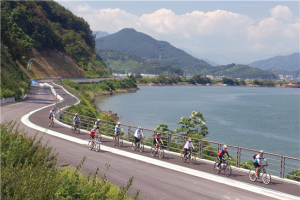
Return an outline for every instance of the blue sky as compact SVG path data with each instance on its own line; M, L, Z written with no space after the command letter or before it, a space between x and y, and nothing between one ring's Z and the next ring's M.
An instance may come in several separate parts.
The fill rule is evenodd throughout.
M76 15L84 18L90 25L92 30L97 31L105 31L112 34L124 28L133 28L140 32L147 34L158 40L163 40L168 42L177 47L182 49L195 56L208 59L221 64L236 63L249 63L256 60L268 58L277 55L285 55L299 51L299 1L247 1L233 1L229 2L225 1L212 2L204 1L191 1L187 2L173 1L166 1L162 2L158 1L133 1L129 2L125 1L112 2L102 1L57 1Z

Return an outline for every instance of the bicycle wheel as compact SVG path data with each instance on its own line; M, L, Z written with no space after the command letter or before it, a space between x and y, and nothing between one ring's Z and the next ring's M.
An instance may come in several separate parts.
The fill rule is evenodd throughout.
M139 147L139 151L142 153L144 150L144 144L141 142L140 141Z
M196 156L193 154L192 153L190 160L190 164L194 165L196 162Z
M162 159L164 158L164 150L160 148L159 151L159 158Z
M119 147L122 147L123 145L123 141L120 137L119 139Z
M269 184L271 181L271 177L270 173L266 172L262 174L262 179L264 183L265 184Z
M100 143L96 143L95 146L96 152L100 152Z
M150 151L152 157L153 156L154 157L156 153L155 150L155 148L153 146Z
M257 178L256 175L256 171L254 170L250 170L249 172L249 176L250 180L254 182L254 180L255 182Z
M117 143L117 138L113 137L113 143L115 147Z
M132 143L132 150L136 151L135 150L137 149L137 145L133 142Z
M227 177L231 175L232 169L231 171L231 166L227 164L224 170L225 172L225 174Z
M54 126L54 122L52 120L51 125L52 129Z
M186 158L184 156L184 151L181 155L181 160L184 164L186 162Z
M217 174L221 173L220 172L220 168L219 170L217 169L218 163L217 161L214 165L214 172Z
M93 146L91 146L91 141L88 142L88 147L90 151L93 149Z

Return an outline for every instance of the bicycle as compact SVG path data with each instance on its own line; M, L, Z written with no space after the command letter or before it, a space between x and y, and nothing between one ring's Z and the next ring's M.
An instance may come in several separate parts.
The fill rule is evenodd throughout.
M119 145L117 146L122 147L123 143L123 141L121 137L120 137L122 133L120 133L115 137L113 137L113 142L115 147L116 146Z
M228 164L227 160L228 162L228 159L225 159L223 158L224 163L223 161L219 167L219 170L217 169L218 163L217 161L214 165L214 172L217 174L219 174L221 170L224 170L224 172L226 176L230 176L232 171L231 168L232 167Z
M132 148L135 152L137 148L138 149L139 149L140 152L143 152L144 150L144 145L142 139L144 138L140 137L139 138L139 142L136 143L136 145L133 141L132 144Z
M49 127L53 127L52 128L54 127L54 123L53 116L51 116L50 121Z
M183 147L181 157L182 162L183 162L185 163L188 159L189 161L189 163L193 165L196 163L196 157L194 153L193 154L192 150L188 150L188 154L184 157L185 152L184 149Z
M158 151L158 156L160 159L164 158L164 151L161 144L159 142L159 148L158 146L157 150L155 150L155 146L153 145L150 151L151 152L151 156L154 157L155 157L155 156L157 153Z
M88 142L88 148L91 152L94 148L96 152L100 152L100 143L99 140L98 142L96 138L93 142L93 144L91 147L91 141Z
M80 134L79 122L76 122L75 127L71 126L71 132L75 133L76 135L76 133L79 134Z
M265 166L268 166L266 165L262 165L263 168L261 170L259 167L258 174L258 178L256 175L256 171L257 170L253 169L249 171L249 176L250 180L254 182L255 181L259 178L261 171L262 173L262 179L264 183L265 184L269 184L271 181L271 175L270 173L266 171Z

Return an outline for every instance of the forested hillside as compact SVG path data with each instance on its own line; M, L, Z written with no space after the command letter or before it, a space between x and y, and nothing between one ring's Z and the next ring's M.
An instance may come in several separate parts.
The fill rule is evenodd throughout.
M206 74L206 75L210 74L216 76L222 76L224 75L228 77L235 78L240 78L244 79L248 78L253 79L275 79L277 78L276 75L271 72L256 68L253 68L246 65L237 65L233 63L233 64L219 66L211 68L206 71L202 71L202 74Z
M35 57L40 57L32 62L31 72L29 75L33 77L45 77L54 76L58 77L62 75L71 76L102 76L111 74L109 70L102 61L101 57L95 54L95 40L89 25L84 19L76 16L56 2L52 1L1 1L1 41L7 48L9 54L11 54L13 61L18 61L25 69L30 58Z
M285 56L278 56L274 57L264 60L257 61L250 64L248 66L255 67L266 70L275 69L285 70L290 71L298 71L300 68L300 53L295 53Z
M161 61L171 65L175 65L179 67L189 73L195 73L199 72L202 68L206 68L211 67L211 65L199 59L193 57L182 50L177 48L173 46L167 42L163 41L158 41L147 35L143 33L138 32L133 29L126 28L116 33L102 38L96 39L96 47L99 49L112 49L121 51L121 52L134 54L143 58L153 60L158 60L161 54Z
M155 60L147 60L133 54L128 53L124 53L116 50L100 49L96 49L96 51L103 59L106 64L106 65L110 67L114 73L127 73L125 72L138 73L159 74L165 72L170 76L174 74L181 75L183 75L184 71L179 68L169 64Z

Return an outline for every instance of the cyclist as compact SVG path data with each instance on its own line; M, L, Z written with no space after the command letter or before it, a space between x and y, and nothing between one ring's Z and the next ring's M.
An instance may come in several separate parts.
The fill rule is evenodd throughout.
M97 126L94 125L93 128L90 133L91 145L92 147L93 145L93 141L95 138L95 134L97 130ZM99 135L99 134L98 133L98 135Z
M100 132L101 127L102 129L99 117L96 122L93 124L95 125L98 132L99 134ZM100 129L99 130L99 128L100 128Z
M219 163L218 164L216 169L219 170L219 167L222 162L223 162L223 155L226 153L230 160L231 160L231 159L227 150L227 146L225 144L222 149L217 153Z
M140 136L144 137L143 132L141 128L141 126L139 126L137 130L135 132L134 136L135 140L134 144L136 145L136 143L140 141L139 137L140 139Z
M155 152L156 150L157 149L159 145L159 141L163 144L164 144L160 136L160 133L157 132L157 134L154 139L153 141L153 145L155 145Z
M120 127L120 123L119 121L115 127L115 134L114 138L116 141L116 137L120 135L120 130L122 130L121 125Z
M189 151L191 155L191 151L190 147L194 147L192 148L195 149L192 142L191 138L188 138L188 140L184 147L184 159L186 157L187 153L187 151Z
M263 155L264 151L262 150L261 150L256 154L254 155L255 159L254 157L253 164L256 169L256 177L259 178L258 172L259 168L262 169L262 165L261 162L263 159L266 163L268 167L268 163L266 159Z
M79 118L77 113L76 113L73 119L73 127L75 130L75 125L80 122L80 118Z
M50 121L51 117L54 117L55 115L55 108L52 108L50 111L49 117L49 121L48 122L50 126Z

